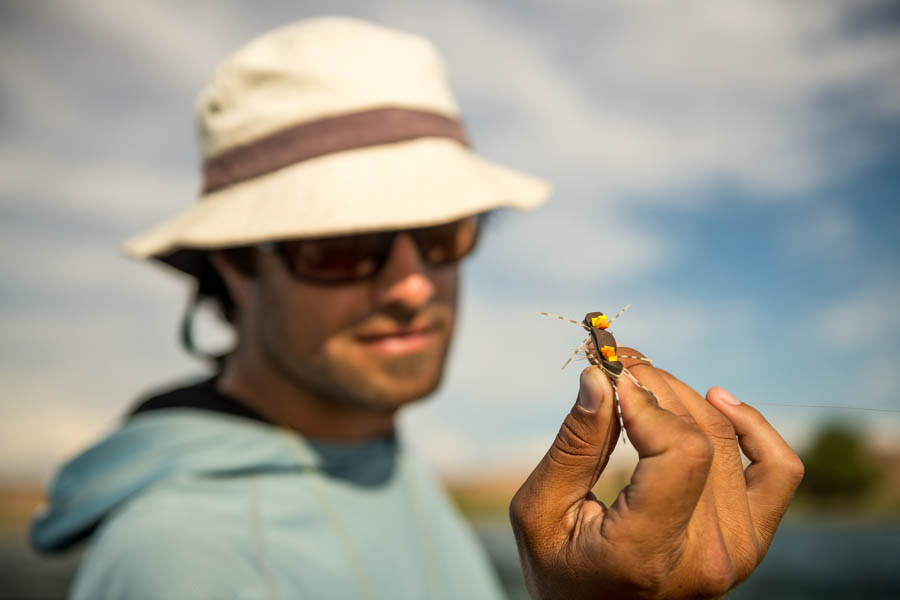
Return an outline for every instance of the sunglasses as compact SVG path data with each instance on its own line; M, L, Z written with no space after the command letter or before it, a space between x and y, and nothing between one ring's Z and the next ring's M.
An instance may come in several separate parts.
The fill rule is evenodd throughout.
M472 216L446 224L412 229L279 242L266 246L274 249L294 276L299 279L322 284L341 284L361 281L375 277L388 260L396 237L401 234L408 234L413 240L424 263L430 266L440 266L453 264L469 254L475 247L479 231L479 216Z

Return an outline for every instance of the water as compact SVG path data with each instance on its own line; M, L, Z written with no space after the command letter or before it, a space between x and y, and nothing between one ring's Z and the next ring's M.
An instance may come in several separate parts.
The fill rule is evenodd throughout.
M0 532L0 600L37 600L62 599L72 580L82 552L72 552L60 557L48 558L40 556L28 547L24 530Z
M845 524L830 522L808 523L787 522L781 526L764 561L747 581L729 596L729 600L792 600L835 599L900 600L900 523ZM528 599L521 576L514 539L508 525L502 522L480 525L477 530L495 565L511 600Z
M833 599L900 600L900 523L838 524L831 522L789 522L782 525L764 562L746 583L729 596L730 600L792 600ZM79 556L78 552L53 560L39 557L26 547L23 531L14 536L3 536L0 540L0 599L27 599L62 598L76 568ZM522 580L515 543L509 525L504 521L479 524L477 531L493 561L511 600L523 600L528 597Z

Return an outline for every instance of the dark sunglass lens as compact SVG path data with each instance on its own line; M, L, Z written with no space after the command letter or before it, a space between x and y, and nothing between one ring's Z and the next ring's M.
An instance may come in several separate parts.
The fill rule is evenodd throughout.
M375 273L389 248L392 236L383 233L367 234L285 242L283 247L293 270L298 277L324 282L342 282L363 279Z
M447 224L415 230L413 233L418 243L424 259L432 265L448 264L459 260L471 252L475 245L478 229L478 218L474 216Z
M369 278L376 274L387 258L397 232L380 232L376 233L282 242L279 246L282 255L294 274L299 278L322 283L345 283ZM451 223L409 231L414 238L425 262L432 265L444 265L458 261L472 251L476 243L478 234L478 216L473 216Z

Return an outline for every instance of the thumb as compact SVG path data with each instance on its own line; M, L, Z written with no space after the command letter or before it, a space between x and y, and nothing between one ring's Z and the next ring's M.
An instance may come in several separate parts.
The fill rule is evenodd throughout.
M539 505L544 516L559 519L578 502L582 501L596 482L608 459L617 439L617 421L613 418L615 406L613 388L605 374L597 366L591 366L582 371L578 397L575 404L565 419L551 447L523 486L522 492Z

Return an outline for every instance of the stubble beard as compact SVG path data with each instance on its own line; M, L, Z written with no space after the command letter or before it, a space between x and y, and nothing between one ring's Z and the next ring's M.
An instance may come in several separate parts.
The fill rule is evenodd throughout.
M263 340L263 351L271 365L286 379L299 389L314 396L323 402L381 413L393 413L401 406L423 398L435 391L441 382L452 336L453 320L452 311L448 317L439 319L442 339L438 347L426 352L379 360L377 372L373 375L365 367L361 368L348 359L348 353L337 351L329 353L323 346L312 356L303 358L296 355L291 348L282 348L273 340ZM424 380L410 387L408 382L420 377ZM432 370L430 376L422 372L428 370Z

